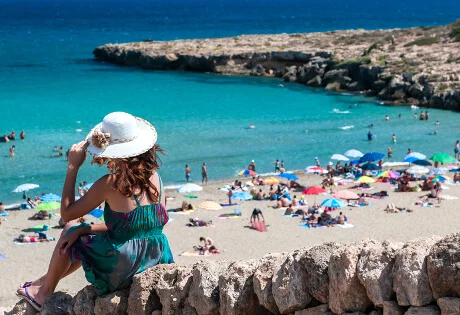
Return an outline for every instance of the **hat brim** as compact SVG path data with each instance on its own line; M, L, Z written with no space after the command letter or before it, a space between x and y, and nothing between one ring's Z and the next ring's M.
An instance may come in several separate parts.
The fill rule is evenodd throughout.
M157 133L154 127L147 121L139 117L135 117L137 124L137 129L138 135L134 140L127 142L115 142L111 143L104 149L99 148L94 146L91 141L93 133L97 131L101 132L102 123L100 123L93 128L86 137L86 140L90 143L87 150L90 154L96 157L115 158L126 158L136 156L146 152L155 145L157 138Z

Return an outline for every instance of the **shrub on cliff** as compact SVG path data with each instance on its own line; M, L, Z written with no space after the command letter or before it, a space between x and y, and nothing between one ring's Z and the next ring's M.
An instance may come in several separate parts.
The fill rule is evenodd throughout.
M460 40L460 20L457 20L457 21L451 24L451 28L452 27L450 34L449 32L449 35L454 41L459 42Z

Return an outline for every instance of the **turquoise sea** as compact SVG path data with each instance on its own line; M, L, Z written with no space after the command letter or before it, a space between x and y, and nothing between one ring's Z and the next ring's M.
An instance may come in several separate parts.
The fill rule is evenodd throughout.
M383 107L376 100L353 95L333 94L271 79L223 76L177 72L152 72L95 62L91 52L96 46L110 42L124 42L148 39L164 40L181 38L226 36L247 33L303 32L355 28L371 29L446 24L459 18L460 1L348 1L267 1L175 1L166 3L157 1L65 1L40 0L34 1L0 1L0 134L25 130L27 139L8 144L0 143L0 201L7 203L18 201L21 196L10 192L21 183L36 183L41 186L34 193L47 192L60 193L65 175L66 163L65 158L51 158L55 146L68 147L84 138L87 132L110 111L126 111L151 121L158 130L158 142L167 152L161 173L165 182L172 185L183 182L185 163L191 166L195 181L199 179L201 163L206 162L211 180L232 177L254 159L260 173L271 172L274 159L283 159L290 170L302 169L313 164L315 155L325 164L333 153L342 153L348 149L385 152L389 145L393 148L395 160L402 160L408 148L428 154L438 151L452 153L455 141L460 138L458 124L460 113L430 109L430 121L413 120L411 107ZM86 163L81 170L78 180L92 182L106 170ZM371 122L376 139L370 144L365 138ZM16 158L8 158L8 150L11 144L16 144ZM390 142L393 132L398 138L396 145ZM251 123L256 125L256 130L247 129ZM385 114L390 116L390 122L384 122ZM439 131L437 137L430 134L435 130Z

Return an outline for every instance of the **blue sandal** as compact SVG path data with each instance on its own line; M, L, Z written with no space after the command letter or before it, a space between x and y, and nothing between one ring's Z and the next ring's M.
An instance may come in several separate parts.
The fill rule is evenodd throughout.
M22 288L24 288L25 294L25 295L18 292L16 292L16 295L22 298L28 302L36 311L40 312L42 306L38 303L29 295L28 290L28 286L29 288L32 284L32 282L27 282L22 285Z

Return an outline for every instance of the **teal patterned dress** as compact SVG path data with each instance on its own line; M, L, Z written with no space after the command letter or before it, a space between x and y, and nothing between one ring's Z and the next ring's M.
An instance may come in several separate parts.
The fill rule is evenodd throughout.
M174 263L173 256L167 239L162 231L164 226L168 221L168 213L160 202L148 205L141 205L137 197L135 197L137 207L132 211L125 213L113 211L106 201L105 205L104 217L107 230L104 234L82 236L73 245L69 253L72 262L81 261L86 278L102 294L129 286L134 275L158 264L167 264ZM83 224L72 227L69 231L80 227L88 224ZM162 184L160 178L160 193L162 190Z

